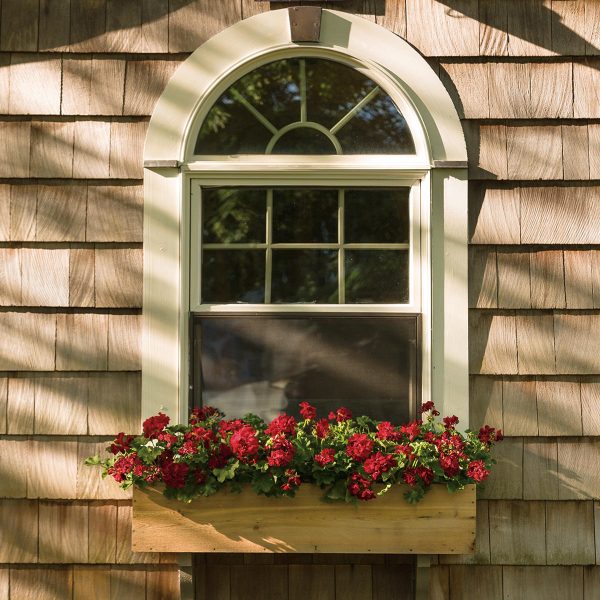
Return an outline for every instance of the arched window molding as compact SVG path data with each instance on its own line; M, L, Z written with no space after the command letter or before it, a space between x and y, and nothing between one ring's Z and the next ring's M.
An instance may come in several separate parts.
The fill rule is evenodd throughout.
M468 423L467 196L466 148L460 121L447 91L421 55L402 39L373 23L345 13L323 10L320 43L300 44L291 43L287 9L263 13L232 26L205 43L182 64L165 89L151 118L144 154L144 309L142 379L142 416L164 411L175 419L186 419L188 382L187 361L189 294L189 206L191 174L201 172L206 181L223 176L223 161L197 160L192 151L200 121L223 89L253 67L278 57L301 53L336 57L363 70L395 97L415 137L416 155L399 163L396 157L376 157L354 161L351 157L335 157L338 178L342 172L345 182L384 179L421 180L421 236L425 243L420 257L429 267L429 276L422 286L424 325L424 355L427 359L423 369L425 399L431 396L444 413L458 415L465 427ZM314 159L282 156L274 157L272 167L282 184L305 173L315 178ZM232 158L224 170L242 180L252 179L257 169L251 157Z

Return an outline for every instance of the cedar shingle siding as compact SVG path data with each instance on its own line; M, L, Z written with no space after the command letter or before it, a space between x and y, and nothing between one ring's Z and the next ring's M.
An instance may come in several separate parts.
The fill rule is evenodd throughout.
M102 449L111 433L136 429L140 414L140 339L142 260L142 145L155 102L175 69L201 42L242 18L283 5L249 0L2 0L0 18L0 498L0 598L13 600L78 599L176 599L179 594L178 568L174 556L135 554L130 551L130 496L82 465L83 458ZM479 495L476 555L438 558L431 570L430 600L594 600L600 597L600 397L600 71L600 2L591 0L349 0L331 7L358 13L403 36L427 57L453 97L464 125L470 161L470 355L472 427L488 422L504 428L509 439L497 447L497 471ZM199 598L207 600L295 600L299 598L392 600L413 568L404 557L302 557L208 556L196 566Z

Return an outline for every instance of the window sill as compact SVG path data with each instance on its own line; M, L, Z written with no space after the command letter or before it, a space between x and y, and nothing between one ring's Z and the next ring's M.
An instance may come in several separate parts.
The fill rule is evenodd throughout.
M209 498L202 498L187 504L165 498L159 489L133 490L133 550L140 552L352 553L468 554L473 552L475 537L475 485L468 486L463 492L449 494L443 485L435 485L422 501L415 505L408 504L402 497L404 489L395 487L382 497L359 505L323 502L321 489L305 484L294 498L268 498L256 495L249 489L240 495L221 492Z

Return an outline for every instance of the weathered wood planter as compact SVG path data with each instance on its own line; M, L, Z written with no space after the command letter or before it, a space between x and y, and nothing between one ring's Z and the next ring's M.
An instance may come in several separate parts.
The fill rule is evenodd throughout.
M475 485L470 486L462 492L451 494L441 485L434 486L422 501L415 505L408 504L402 496L404 490L397 486L381 498L355 506L343 503L326 503L321 500L322 491L315 486L304 485L294 498L268 498L256 495L249 490L239 494L219 493L209 498L202 498L188 504L167 499L157 489L133 490L133 550L142 552L233 552L380 553L467 554L473 552L475 533Z

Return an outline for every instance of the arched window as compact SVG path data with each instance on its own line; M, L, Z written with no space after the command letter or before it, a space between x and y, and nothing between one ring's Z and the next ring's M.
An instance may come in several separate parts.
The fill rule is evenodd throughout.
M299 55L270 62L247 73L226 89L212 106L203 121L197 138L194 151L196 155L282 154L291 155L321 154L327 155L398 154L415 154L415 145L404 117L388 93L362 72L337 60Z
M381 419L404 421L415 416L419 399L433 399L468 422L466 331L466 203L464 142L456 114L445 91L424 60L402 40L359 18L324 10L319 44L293 44L289 39L286 10L269 12L238 24L209 41L188 59L170 82L152 118L146 147L145 266L143 389L144 414L167 410L183 419L190 404L212 403L234 416L253 411L268 419L284 409L296 413L298 403L307 399L324 413L340 404Z

